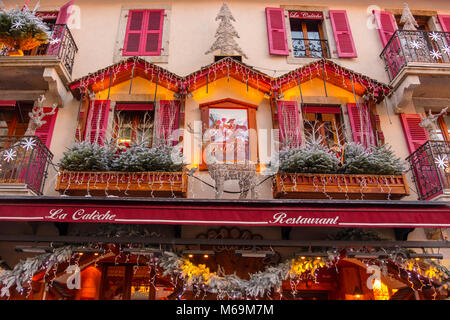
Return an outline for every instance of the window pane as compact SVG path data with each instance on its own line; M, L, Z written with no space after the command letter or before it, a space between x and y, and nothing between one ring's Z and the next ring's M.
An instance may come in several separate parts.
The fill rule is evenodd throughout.
M151 146L152 142L154 115L153 111L121 111L116 115L117 137L118 143L135 143L139 144L141 143L145 143L149 146Z
M103 296L104 300L122 300L124 296L125 281L125 277L126 267L124 266L109 266L107 268L105 281L104 288L104 292Z
M131 285L131 289L130 300L149 300L150 292L150 268L146 266L133 266L133 276Z
M211 137L211 153L217 160L226 162L243 161L249 159L249 136L248 127L247 110L243 109L210 109L209 133Z
M127 47L127 52L138 52L139 50L141 35L137 33L133 33L135 34L129 34L128 38Z
M155 52L158 50L159 38L159 33L149 33L148 35L147 33L146 43L146 47L145 51L148 52Z

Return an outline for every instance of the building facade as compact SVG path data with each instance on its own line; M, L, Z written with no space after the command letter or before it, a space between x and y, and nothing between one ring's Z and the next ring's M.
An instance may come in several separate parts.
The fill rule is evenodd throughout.
M401 1L294 1L209 1L42 1L35 14L51 28L50 41L33 48L4 46L0 55L0 126L1 130L0 229L0 255L5 263L0 277L3 299L168 299L229 298L340 299L445 299L448 295L450 250L446 231L450 226L449 190L450 116L445 112L450 100L450 2L409 0L407 8ZM4 12L24 6L23 1L4 1ZM271 279L268 265L285 275ZM261 270L270 281L251 276ZM405 163L399 170L395 157ZM240 278L234 282L229 276L234 273Z

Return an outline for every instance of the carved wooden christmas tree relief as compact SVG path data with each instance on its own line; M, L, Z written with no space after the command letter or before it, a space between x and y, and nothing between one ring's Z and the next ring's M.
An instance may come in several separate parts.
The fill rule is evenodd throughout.
M216 39L210 48L205 54L211 53L217 50L220 50L220 55L228 56L235 55L241 55L246 58L247 57L238 44L234 38L238 38L240 37L230 21L236 21L233 16L226 3L223 4L215 20L220 20L220 24L216 31L215 37Z
M404 3L404 7L402 15L400 21L400 23L404 23L403 30L417 30L417 29L419 26L409 8L407 3Z

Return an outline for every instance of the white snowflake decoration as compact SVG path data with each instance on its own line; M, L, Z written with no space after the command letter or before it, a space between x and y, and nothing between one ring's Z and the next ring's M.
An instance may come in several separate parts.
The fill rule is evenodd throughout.
M14 157L15 159L17 152L11 149L9 151L8 149L4 155L4 161L10 162L10 161L14 160Z
M446 155L440 156L442 155L438 155L435 159L435 163L437 164L439 168L444 169L448 167L448 156Z
M436 42L441 38L439 34L435 32L433 32L429 34L429 36L432 40Z
M21 147L27 150L34 149L35 146L36 148L36 143L34 139L35 138L25 138L21 143Z
M440 52L436 50L432 50L430 53L431 56L436 60L440 59L442 56Z
M414 40L410 42L410 47L414 49L419 49L423 47L423 45L420 41Z
M54 45L60 43L61 40L57 38L50 40L49 43L50 45Z
M14 29L18 29L23 27L24 25L23 21L19 20L15 21L14 23L12 23L11 27Z
M450 46L446 45L443 45L445 46L441 49L446 53L444 54L450 55Z

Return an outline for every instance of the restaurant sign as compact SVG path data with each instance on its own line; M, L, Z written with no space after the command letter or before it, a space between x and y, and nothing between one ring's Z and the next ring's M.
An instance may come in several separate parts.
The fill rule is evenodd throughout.
M309 11L289 11L289 18L296 19L300 19L319 20L323 20L323 13L319 11L313 11L315 12Z
M251 206L216 204L194 204L190 203L176 204L143 202L139 204L93 203L51 203L43 204L29 203L1 202L0 221L37 221L83 223L163 224L206 225L276 226L321 227L420 227L450 228L450 208L439 206L424 208L357 207L307 206L280 206L274 204L270 206Z

